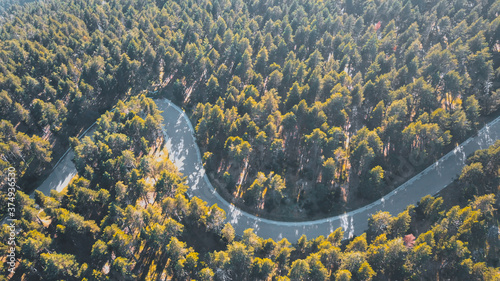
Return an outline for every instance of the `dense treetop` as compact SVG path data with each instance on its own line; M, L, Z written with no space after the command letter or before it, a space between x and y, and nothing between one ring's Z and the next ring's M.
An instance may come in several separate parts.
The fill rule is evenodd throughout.
M14 279L41 280L108 280L144 279L255 280L416 280L421 279L498 280L498 181L497 144L472 156L457 182L462 205L445 209L441 198L426 197L396 217L384 212L373 215L367 234L344 242L341 228L325 237L303 237L297 242L263 240L249 230L237 238L222 209L186 195L185 181L165 155L158 111L152 100L136 95L145 89L173 100L188 111L195 126L206 169L223 196L254 212L272 211L273 216L290 219L335 212L373 200L392 188L394 172L405 156L415 160L417 169L431 162L448 148L477 129L482 117L495 112L499 104L500 1L437 0L335 1L225 1L79 0L13 1L0 2L0 169L16 166L23 188L45 174L70 144L75 150L78 175L63 193L37 194L34 201L20 191L15 197L20 220L19 265ZM78 135L114 104L116 108L99 118L93 138L68 138ZM6 252L8 229L2 228L0 250Z
M300 218L300 211L308 216L342 210L344 205L355 206L374 199L390 190L393 183L386 180L400 164L400 155L419 159L418 167L428 164L450 144L460 140L477 128L480 116L495 111L499 101L497 76L500 22L498 1L475 2L442 0L433 2L411 1L240 1L65 1L54 0L17 5L5 2L3 16L0 20L0 96L2 124L11 132L2 137L2 167L17 165L30 178L43 172L52 155L61 155L60 150L52 151L57 144L67 145L68 136L73 136L119 99L149 89L171 98L191 112L207 169L225 197L256 211L265 209L278 215L289 214ZM37 147L35 154L28 150L30 146ZM274 178L278 184L265 183Z
M292 244L285 239L275 241L258 237L250 228L237 238L230 223L224 224L225 212L216 205L211 206L196 197L186 198L185 180L165 154L161 135L154 141L142 143L132 137L122 136L123 132L131 128L131 120L158 119L153 101L143 96L118 105L114 112L107 112L98 121L99 125L92 138L72 141L76 154L78 174L64 191L46 196L37 190L33 200L21 191L16 194L20 232L17 242L16 250L19 261L15 275L7 274L6 263L1 264L0 280L85 280L162 280L168 278L175 280L458 280L499 280L500 239L498 228L498 182L500 141L488 149L479 151L470 158L455 186L469 195L461 200L462 205L446 208L442 198L427 196L421 199L417 207L411 206L395 217L384 211L370 217L368 232L346 241L341 228L323 236L308 238L304 236ZM5 254L10 233L7 226L3 225L0 231L0 251ZM277 176L260 174L263 184L275 184ZM494 180L472 181L482 174Z

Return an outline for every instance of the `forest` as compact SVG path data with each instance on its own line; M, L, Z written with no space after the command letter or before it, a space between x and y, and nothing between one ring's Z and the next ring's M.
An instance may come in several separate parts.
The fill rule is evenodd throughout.
M104 0L8 0L0 1L0 182L5 186L7 167L16 167L22 192L17 192L15 201L21 222L16 275L1 274L0 279L31 280L190 280L498 280L499 253L498 220L498 143L471 156L452 190L458 197L448 202L441 197L425 197L401 214L376 213L371 217L367 234L343 241L342 228L321 237L304 237L297 241L261 239L250 229L238 237L222 210L186 193L185 178L169 160L161 127L162 119L154 102L144 95L170 99L189 113L210 179L224 198L250 213L278 220L302 220L323 217L362 206L389 192L410 175L398 176L397 169L405 158L413 161L415 170L422 169L474 133L484 123L497 115L500 102L500 0L475 1L461 0L343 0L337 1L273 0ZM29 195L50 172L69 147L74 148L78 174L62 193ZM9 231L3 226L0 235L0 251L6 254ZM76 138L97 119L94 137ZM7 195L3 191L0 198L2 216L6 213ZM7 274L5 262L1 270Z
M7 263L2 263L0 280L168 280L290 280L500 280L500 236L498 225L499 168L500 140L486 150L479 150L471 156L456 183L457 193L462 194L458 205L449 208L443 198L426 196L415 206L411 205L403 212L395 216L385 212L378 212L370 218L368 232L345 241L342 228L323 236L309 238L304 235L297 241L264 239L256 235L251 227L238 236L230 223L224 223L226 213L216 205L210 206L199 198L186 196L185 178L168 158L158 126L161 119L153 101L143 95L118 104L113 112L107 112L100 117L92 138L72 139L78 174L62 193L54 191L48 196L36 190L34 200L20 190L15 197L20 235L15 249L19 256L15 274L9 275ZM0 229L0 252L7 252L9 232L6 224ZM139 132L148 131L151 138L146 140Z
M47 174L64 151L55 147L70 147L69 138L79 134L116 103L146 91L171 99L190 114L207 171L223 198L250 212L280 220L300 220L334 214L369 203L399 185L408 175L392 181L403 158L416 159L415 170L421 169L471 134L495 113L500 101L498 88L499 68L500 1L382 1L240 1L154 1L150 0L76 1L2 1L0 24L0 98L2 123L0 167L17 166L22 184L29 192Z

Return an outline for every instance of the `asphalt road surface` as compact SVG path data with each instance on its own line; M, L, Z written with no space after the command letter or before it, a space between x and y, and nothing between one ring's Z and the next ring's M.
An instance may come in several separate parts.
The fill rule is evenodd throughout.
M74 152L72 149L68 149L54 166L53 170L37 189L46 195L50 195L51 190L55 190L60 193L69 183L73 177L77 174L77 171L74 163L73 162L74 156ZM95 130L94 126L95 122L78 138L80 139L86 136L92 136ZM29 196L34 199L34 192Z
M470 138L423 171L380 199L364 207L333 217L313 221L295 222L286 222L269 220L246 213L224 200L215 190L208 179L202 166L200 152L195 140L193 127L186 114L178 107L166 99L154 100L164 116L164 131L170 158L187 178L190 188L188 192L189 196L196 196L205 201L210 205L216 204L226 212L227 219L233 226L237 234L241 235L246 228L253 228L257 234L265 239L272 238L276 240L286 238L291 242L295 242L304 234L309 238L314 238L320 235L327 235L339 227L344 229L346 238L355 235L361 235L367 228L369 217L378 211L389 211L393 216L403 211L408 205L417 203L423 196L435 194L451 183L461 172L466 157L478 149L485 149L500 138L500 117L494 120L481 129L476 136ZM72 161L74 155L72 151L68 151L62 158L52 173L37 189L48 195L51 189L62 190L76 173L75 167Z

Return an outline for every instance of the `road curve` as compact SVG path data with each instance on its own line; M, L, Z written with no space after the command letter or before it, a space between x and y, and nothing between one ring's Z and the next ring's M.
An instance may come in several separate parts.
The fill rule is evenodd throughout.
M429 194L434 195L452 182L460 174L467 156L477 150L486 148L500 138L500 117L491 122L478 132L477 136L470 138L423 171L380 199L366 206L338 216L313 221L295 222L286 222L269 220L252 215L242 211L226 201L216 192L207 177L202 166L200 152L195 140L193 127L186 114L178 107L166 99L155 100L164 118L164 127L170 158L184 175L188 177L189 195L196 196L205 201L210 205L215 204L226 211L228 221L231 222L237 234L242 234L245 229L253 228L260 237L278 239L285 238L294 243L305 233L307 237L312 238L322 235L327 235L339 227L343 227L346 238L353 235L360 235L367 229L369 217L380 210L389 212L394 215L404 211L408 205L417 203L420 198Z
M178 168L187 178L189 189L188 196L196 196L205 201L210 205L216 204L226 212L227 219L233 226L237 234L242 234L245 229L253 228L257 234L265 239L270 238L277 240L285 237L291 242L296 242L300 236L304 234L311 238L328 234L339 227L343 227L346 238L355 235L360 235L367 229L369 217L380 210L389 212L394 215L404 211L407 206L418 202L420 198L429 194L434 195L452 182L460 173L467 156L479 149L485 149L500 138L500 117L489 123L479 131L477 135L468 139L423 171L380 199L366 206L338 216L313 221L295 222L286 222L269 220L246 213L226 201L215 191L203 169L200 152L195 140L193 127L187 115L178 107L166 99L154 100L164 119L163 129L170 158ZM72 161L74 154L70 150L61 159L49 177L37 188L45 194L49 194L51 189L62 190L76 173L76 169Z

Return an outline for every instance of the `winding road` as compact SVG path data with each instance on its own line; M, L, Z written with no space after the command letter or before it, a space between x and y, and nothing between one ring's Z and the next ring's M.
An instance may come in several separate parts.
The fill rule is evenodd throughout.
M270 238L277 240L286 238L291 242L295 242L304 234L311 239L321 235L327 235L339 227L344 229L346 238L356 235L360 235L367 229L369 216L379 211L389 211L393 216L403 211L408 205L417 203L423 196L435 194L451 183L460 173L464 164L466 157L478 149L485 149L500 138L500 117L487 124L474 136L468 139L423 171L380 199L364 207L336 216L318 220L299 222L291 222L275 221L257 217L242 211L226 201L215 191L203 169L200 152L195 140L193 127L187 115L178 107L166 99L154 100L165 119L163 128L169 153L169 157L183 174L187 176L189 196L196 196L205 201L210 205L216 204L226 212L226 220L232 224L237 234L241 235L246 228L253 228L257 235L265 239ZM72 160L75 154L69 150L60 160L48 178L37 189L48 195L53 188L60 192L77 172ZM92 134L92 129L86 133Z

